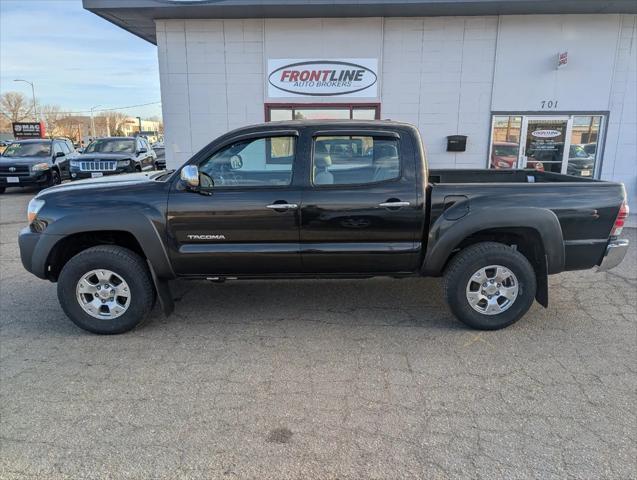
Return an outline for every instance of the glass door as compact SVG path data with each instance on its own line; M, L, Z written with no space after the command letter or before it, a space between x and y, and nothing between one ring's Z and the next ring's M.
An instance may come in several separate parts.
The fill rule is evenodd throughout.
M548 117L525 117L522 126L522 140L518 168L527 168L556 173L562 173L565 154L570 148L570 121L569 117L546 116Z

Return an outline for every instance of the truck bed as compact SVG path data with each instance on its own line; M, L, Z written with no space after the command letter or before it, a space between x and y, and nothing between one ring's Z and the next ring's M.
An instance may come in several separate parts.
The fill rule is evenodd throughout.
M473 170L451 169L433 169L429 171L429 182L434 184L443 183L557 183L601 182L594 179L547 172L541 172L534 170L495 170L477 169Z
M623 184L531 170L429 170L428 200L431 206L429 222L430 229L435 232L436 227L450 218L467 218L477 212L492 212L493 217L505 219L514 216L513 211L520 206L551 210L559 220L564 246L565 259L564 270L570 270L590 268L600 263L608 242L608 237L625 195Z

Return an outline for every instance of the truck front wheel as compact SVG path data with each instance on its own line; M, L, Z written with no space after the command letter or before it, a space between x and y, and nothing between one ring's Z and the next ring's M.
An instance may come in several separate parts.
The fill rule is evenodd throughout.
M536 292L536 276L533 268L525 256L513 248L503 244L492 242L483 242L466 248L459 252L448 265L444 278L444 294L450 308L456 317L468 326L483 330L496 330L509 326L521 318L531 308Z
M97 334L116 334L128 331L136 327L147 315L153 307L155 296L151 275L145 262L140 256L128 249L119 246L103 245L87 249L72 257L65 265L58 278L58 297L63 310L72 321L81 328Z

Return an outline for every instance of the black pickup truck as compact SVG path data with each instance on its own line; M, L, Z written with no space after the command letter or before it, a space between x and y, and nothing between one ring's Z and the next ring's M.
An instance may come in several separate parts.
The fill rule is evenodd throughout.
M58 296L65 313L79 326L94 333L120 333L134 328L151 310L157 296L166 315L175 308L168 281L179 277L222 281L226 279L337 278L444 276L444 295L456 318L478 329L499 329L522 318L535 300L546 307L548 303L547 275L597 266L604 271L622 262L629 241L618 238L628 212L624 187L620 184L529 170L428 170L421 138L415 126L387 121L290 122L243 127L214 140L176 171L132 174L80 181L51 188L39 193L28 206L29 224L18 237L24 267L40 278L58 282Z

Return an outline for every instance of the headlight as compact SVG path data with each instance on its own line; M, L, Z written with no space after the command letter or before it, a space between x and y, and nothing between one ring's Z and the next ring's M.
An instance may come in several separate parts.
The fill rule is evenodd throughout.
M45 171L50 169L50 165L46 163L39 163L32 166L32 171Z
M129 166L130 162L130 160L121 160L117 161L117 166L120 167L124 167Z
M28 205L27 211L27 215L29 223L33 222L36 218L38 213L44 205L45 201L37 198L33 198Z
M70 162L70 166L73 167L79 168L78 167L80 166L80 162L79 161L71 160Z

